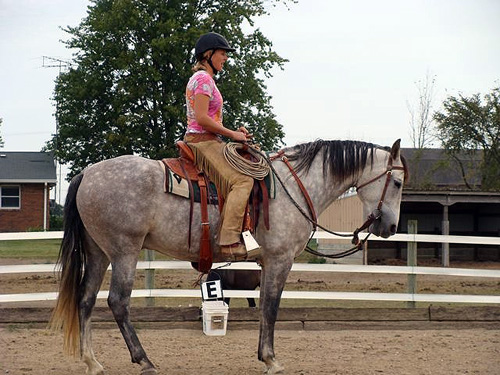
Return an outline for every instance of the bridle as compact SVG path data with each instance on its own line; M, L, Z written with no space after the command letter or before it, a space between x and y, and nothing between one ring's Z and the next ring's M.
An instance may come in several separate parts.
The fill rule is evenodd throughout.
M382 217L382 208L392 175L394 170L400 170L405 171L405 166L393 165L394 162L392 154L389 154L386 170L368 181L356 186L356 190L363 188L378 180L385 175L386 177L385 184L377 207L373 212L369 214L365 222L358 228L353 231L352 235L334 232L322 226L317 222L317 218L312 201L308 193L293 167L289 162L284 150L280 150L274 155L268 158L268 163L271 169L287 194L301 214L313 225L313 229L310 240L318 228L336 236L347 237L353 237L351 242L354 246L347 250L337 254L323 254L306 246L307 251L315 255L331 258L341 258L353 254L362 248L364 244L368 239L371 233L368 233L366 237L362 240L359 239L359 232L365 230L374 222ZM307 203L310 216L305 213L301 206L295 201L272 165L272 161L278 159L285 163L295 180Z
M365 229L369 227L373 222L382 217L382 208L392 175L393 170L400 170L405 171L405 166L394 166L392 154L390 154L388 159L388 163L385 171L366 182L362 184L357 186L356 189L358 191L362 188L376 181L385 175L386 175L385 183L377 208L373 212L368 215L367 220L363 223L361 227L357 228L353 233L353 245L356 241L356 244L360 242L358 237L358 233Z

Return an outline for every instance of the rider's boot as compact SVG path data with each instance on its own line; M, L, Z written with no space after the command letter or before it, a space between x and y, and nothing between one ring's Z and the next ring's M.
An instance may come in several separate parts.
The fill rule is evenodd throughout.
M246 260L247 256L247 251L244 244L243 244L239 242L229 245L225 245L221 246L221 254L224 260L227 261L237 261Z
M260 247L247 251L245 245L242 243L238 242L230 245L221 246L221 255L225 261L235 261L252 260L256 260L260 258L262 254L262 248Z

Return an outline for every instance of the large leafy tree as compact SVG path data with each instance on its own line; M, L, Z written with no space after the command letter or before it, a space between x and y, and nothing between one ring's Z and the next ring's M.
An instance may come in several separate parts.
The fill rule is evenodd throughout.
M455 156L462 152L473 153L480 149L483 153L482 164L480 170L482 181L482 189L487 190L491 189L500 190L500 87L493 89L491 93L484 96L477 94L468 97L461 95L448 97L443 104L444 110L440 112L435 113L434 117L438 125L438 133L444 147L451 156Z
M272 50L272 44L254 25L254 18L267 14L268 1L262 0L92 0L87 15L78 26L64 29L71 36L66 42L67 47L75 50L74 61L69 70L58 77L55 88L56 114L58 122L58 133L47 143L46 149L53 150L61 163L71 163L71 176L87 165L107 158L134 153L153 158L170 156L176 153L174 143L185 131L185 86L190 76L195 42L202 33L213 31L223 34L237 50L226 65L218 84L225 98L224 126L235 128L243 124L256 135L256 139L264 148L270 148L281 142L284 134L273 113L264 79L270 76L273 67L283 68L285 60Z

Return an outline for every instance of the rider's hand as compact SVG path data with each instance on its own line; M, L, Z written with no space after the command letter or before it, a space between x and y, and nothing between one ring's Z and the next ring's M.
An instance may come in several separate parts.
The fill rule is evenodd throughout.
M237 131L244 133L245 135L249 135L250 134L247 129L243 126L242 126L240 127L239 127Z
M247 140L247 135L244 133L240 131L234 131L231 137L232 140L238 142L246 142Z
M245 134L247 138L248 139L253 138L253 134L249 133L249 131L244 127L242 126L237 130Z
M253 138L253 134L249 133L249 131L243 126L242 126L238 128L237 132L241 132L242 133L246 136L246 140Z

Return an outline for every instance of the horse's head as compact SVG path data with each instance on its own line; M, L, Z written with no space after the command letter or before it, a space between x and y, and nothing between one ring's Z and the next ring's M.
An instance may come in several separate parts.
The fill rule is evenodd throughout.
M375 149L373 155L373 164L367 163L360 176L357 183L358 195L363 203L364 213L369 224L369 232L381 237L386 238L396 233L399 219L400 207L403 186L405 181L408 177L408 172L404 158L400 154L400 140L396 140L389 152L383 149Z

